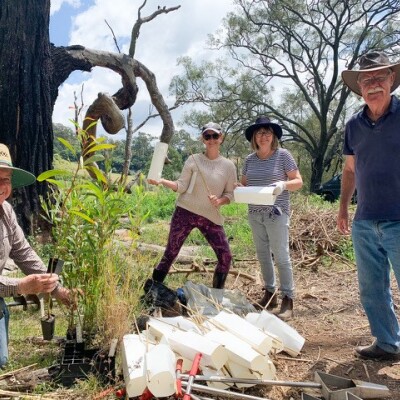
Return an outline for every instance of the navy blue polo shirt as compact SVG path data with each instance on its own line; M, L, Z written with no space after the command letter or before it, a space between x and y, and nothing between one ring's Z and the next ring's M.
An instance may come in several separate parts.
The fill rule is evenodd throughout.
M355 216L355 220L400 220L400 103L398 97L392 96L389 110L377 122L371 122L366 113L366 107L358 113L354 114L346 124L343 154L355 156L355 174L357 193L357 208Z

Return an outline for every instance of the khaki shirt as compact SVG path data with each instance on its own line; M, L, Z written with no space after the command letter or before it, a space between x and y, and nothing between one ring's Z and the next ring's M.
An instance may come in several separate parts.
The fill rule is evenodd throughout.
M17 289L19 278L15 278L3 276L2 274L8 258L11 258L22 271L26 275L37 273L47 273L47 268L27 241L23 232L17 221L16 215L10 203L4 202L0 209L0 297L5 297L17 295Z

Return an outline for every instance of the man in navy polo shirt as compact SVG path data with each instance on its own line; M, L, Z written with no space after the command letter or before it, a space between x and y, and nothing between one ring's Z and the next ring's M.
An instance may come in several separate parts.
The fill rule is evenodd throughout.
M351 230L356 259L361 303L364 308L369 321L372 335L376 338L372 345L356 348L356 354L362 358L388 360L400 359L400 327L394 308L390 284L390 272L392 267L400 288L400 100L391 93L400 85L400 63L392 64L384 52L374 51L359 57L359 70L347 70L342 72L343 81L351 90L362 97L366 104L362 110L351 117L346 124L344 146L345 163L342 176L340 206L337 222L338 230L344 234L350 234L348 208L353 192L357 187L357 207Z

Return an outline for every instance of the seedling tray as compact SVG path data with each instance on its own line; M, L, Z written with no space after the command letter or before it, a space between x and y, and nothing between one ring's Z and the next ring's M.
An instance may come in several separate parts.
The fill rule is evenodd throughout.
M68 387L72 386L78 380L86 380L89 374L94 374L104 382L109 384L115 380L115 357L110 357L104 354L98 349L85 349L85 343L77 343L74 341L66 341L62 349L59 364L53 366L49 369L49 373L52 377L54 381Z

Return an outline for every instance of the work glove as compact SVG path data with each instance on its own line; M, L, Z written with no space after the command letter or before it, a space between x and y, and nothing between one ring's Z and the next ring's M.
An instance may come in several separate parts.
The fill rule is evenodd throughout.
M268 185L270 187L274 187L273 194L276 195L280 195L285 189L286 191L286 182L282 181L279 181L272 184Z

